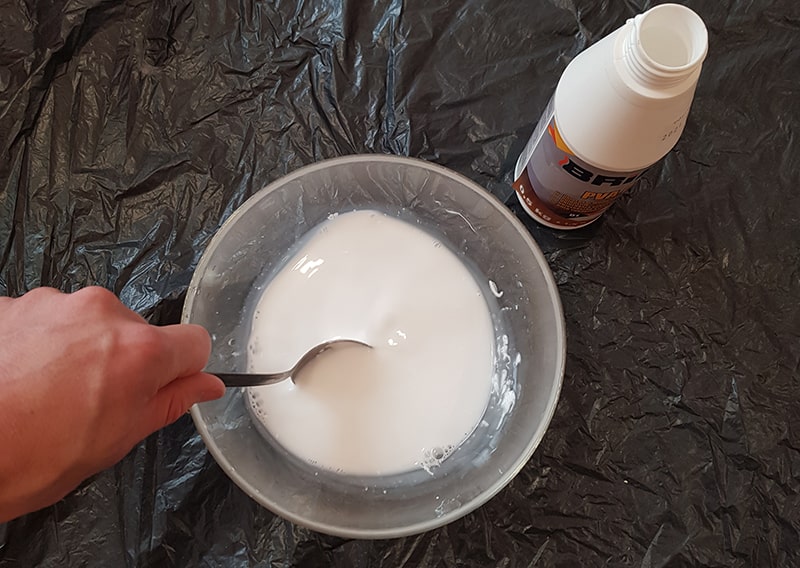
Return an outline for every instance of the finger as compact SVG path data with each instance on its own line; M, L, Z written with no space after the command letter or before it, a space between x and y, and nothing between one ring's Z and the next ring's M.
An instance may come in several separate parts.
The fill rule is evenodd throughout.
M164 379L158 388L163 388L173 379L190 376L203 370L208 360L211 349L211 340L209 334L202 326L189 324L178 324L161 327L157 327L163 343L167 348L170 361L168 372L163 375Z
M186 413L193 404L217 399L222 397L225 392L225 387L221 380L215 376L205 373L196 373L196 374L179 378L171 382L159 391L146 407L141 423L143 430L138 433L139 439L146 437L157 430L174 422L182 415Z

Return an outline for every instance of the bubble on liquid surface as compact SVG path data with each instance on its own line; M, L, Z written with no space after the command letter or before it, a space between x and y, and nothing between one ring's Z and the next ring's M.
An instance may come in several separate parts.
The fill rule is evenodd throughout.
M447 445L443 446L437 446L430 449L423 449L423 456L421 461L416 464L428 473L432 475L434 469L438 468L455 450L455 446L451 445Z

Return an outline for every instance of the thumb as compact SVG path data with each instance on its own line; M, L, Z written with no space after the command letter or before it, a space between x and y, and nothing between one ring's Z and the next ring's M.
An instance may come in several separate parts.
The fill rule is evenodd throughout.
M193 404L217 399L222 397L225 392L225 386L218 377L205 373L199 373L176 379L160 389L147 405L143 425L146 431L142 432L142 437L146 437L157 430L174 422L189 410Z

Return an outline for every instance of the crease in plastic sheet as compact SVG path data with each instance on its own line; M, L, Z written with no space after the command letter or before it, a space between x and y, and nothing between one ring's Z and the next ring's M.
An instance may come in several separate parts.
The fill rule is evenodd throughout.
M279 519L250 500L215 465L187 417L141 443L119 465L95 476L55 506L0 526L0 566L637 566L790 566L800 563L800 255L796 228L800 225L800 106L800 9L794 0L739 2L687 1L710 28L710 50L685 132L676 149L598 223L581 232L555 233L525 221L546 253L560 287L569 336L566 380L555 418L532 460L506 489L480 509L439 530L395 541L359 542L318 535ZM506 201L524 219L510 191L510 171L564 67L578 52L653 3L589 0L514 2L222 2L88 0L83 2L4 2L0 10L0 293L15 296L42 284L70 291L95 283L108 288L154 323L175 323L194 267L215 230L249 195L284 174L320 159L361 152L395 153L428 159L467 175Z

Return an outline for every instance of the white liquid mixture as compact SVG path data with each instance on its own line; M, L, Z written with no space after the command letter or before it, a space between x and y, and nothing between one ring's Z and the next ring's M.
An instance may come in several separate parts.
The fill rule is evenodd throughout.
M480 421L489 399L492 381L495 336L488 305L473 275L457 257L426 232L412 225L375 211L355 211L334 217L316 228L282 270L269 282L256 306L249 346L249 371L271 372L289 368L313 345L338 337L362 340L374 348L345 345L322 353L292 381L249 389L248 398L255 416L285 449L317 466L348 474L373 475L400 473L435 463L459 445Z

